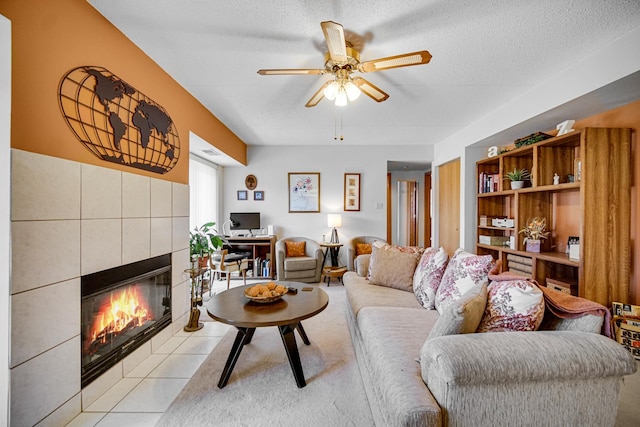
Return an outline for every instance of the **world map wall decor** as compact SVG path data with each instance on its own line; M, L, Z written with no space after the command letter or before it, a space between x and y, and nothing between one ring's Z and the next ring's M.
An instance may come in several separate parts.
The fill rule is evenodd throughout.
M168 173L178 161L180 153L179 135L171 118L164 108L103 67L89 66L80 66L66 73L59 85L58 98L61 111L67 123L80 142L100 159L160 174Z

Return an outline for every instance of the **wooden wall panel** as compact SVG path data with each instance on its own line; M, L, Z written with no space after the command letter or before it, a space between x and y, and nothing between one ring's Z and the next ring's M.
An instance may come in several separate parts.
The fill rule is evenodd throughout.
M439 246L442 246L447 252L451 256L460 245L460 233L459 229L460 223L460 160L458 159L442 165L438 167L439 175L438 183L439 187L439 201L438 205L439 231Z

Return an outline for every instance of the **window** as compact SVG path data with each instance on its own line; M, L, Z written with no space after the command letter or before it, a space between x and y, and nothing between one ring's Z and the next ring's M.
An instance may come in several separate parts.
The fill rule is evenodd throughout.
M216 229L220 232L222 232L221 226L218 222L217 217L218 199L217 184L217 165L209 162L194 155L190 155L189 166L190 206L190 230L207 222L216 222Z

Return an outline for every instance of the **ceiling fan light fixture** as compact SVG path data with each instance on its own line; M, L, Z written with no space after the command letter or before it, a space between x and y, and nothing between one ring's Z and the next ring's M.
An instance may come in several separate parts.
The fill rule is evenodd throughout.
M339 90L340 86L340 85L337 81L333 81L323 91L324 97L332 101L335 100Z
M344 88L349 101L353 102L354 101L360 96L361 92L361 91L353 82L349 81L345 83Z
M335 105L338 106L346 106L347 104L347 94L345 89L344 86L340 86L337 93L335 100Z

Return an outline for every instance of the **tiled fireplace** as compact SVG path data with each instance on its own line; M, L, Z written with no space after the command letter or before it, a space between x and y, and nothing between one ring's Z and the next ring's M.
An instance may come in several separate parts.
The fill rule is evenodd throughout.
M135 350L171 323L171 255L167 254L83 276L81 280L81 384L83 388Z
M183 272L189 265L188 241L189 221L189 193L187 185L13 149L12 156L11 240L12 244L11 301L11 426L63 425L88 406L164 343L187 323L189 306L188 280ZM170 256L170 324L84 387L81 378L82 365L81 288L82 277L141 261L155 258L163 255Z

